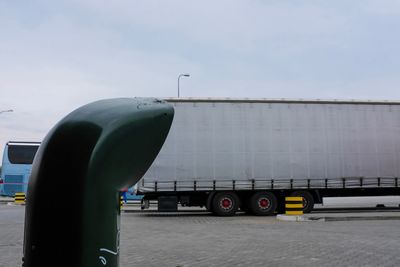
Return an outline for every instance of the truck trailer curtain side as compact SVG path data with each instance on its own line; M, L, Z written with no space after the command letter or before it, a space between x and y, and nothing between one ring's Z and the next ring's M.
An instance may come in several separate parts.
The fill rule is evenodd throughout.
M175 110L175 117L169 134L164 145L152 166L138 185L138 192L150 198L156 198L168 192L179 202L192 198L192 204L206 204L211 193L228 191L237 195L238 206L248 201L253 194L262 191L272 192L279 199L280 195L292 194L297 190L308 193L317 201L327 189L336 189L336 193L331 190L328 194L360 194L349 189L391 188L390 194L398 193L397 184L400 170L400 103L392 102L273 100L241 100L169 99ZM204 192L206 196L201 197L199 192ZM380 190L378 194L387 194ZM367 193L374 194L370 189Z

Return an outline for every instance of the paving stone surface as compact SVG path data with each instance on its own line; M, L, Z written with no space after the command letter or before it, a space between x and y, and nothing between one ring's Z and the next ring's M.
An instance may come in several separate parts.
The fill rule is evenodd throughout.
M400 266L400 220L319 222L290 222L278 221L273 217L257 217L242 215L226 218L213 216L203 211L192 212L188 211L168 214L151 211L152 212L123 212L121 222L121 245L120 266L170 266L174 267L199 266L358 266ZM21 266L23 234L24 207L0 205L0 267Z

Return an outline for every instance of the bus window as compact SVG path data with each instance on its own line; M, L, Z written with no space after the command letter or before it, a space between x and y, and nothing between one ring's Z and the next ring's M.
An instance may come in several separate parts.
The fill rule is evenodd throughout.
M24 145L9 145L8 150L8 158L11 164L32 164L35 155L38 149L38 146Z

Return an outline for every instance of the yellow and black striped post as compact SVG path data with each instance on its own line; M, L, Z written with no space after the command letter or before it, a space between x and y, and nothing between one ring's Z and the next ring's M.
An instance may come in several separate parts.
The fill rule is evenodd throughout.
M303 215L303 199L304 198L296 196L298 197L285 197L285 210L286 210L285 214L288 215Z
M120 196L120 210L121 210L124 204L123 196Z
M16 204L25 204L25 193L15 193L14 202Z

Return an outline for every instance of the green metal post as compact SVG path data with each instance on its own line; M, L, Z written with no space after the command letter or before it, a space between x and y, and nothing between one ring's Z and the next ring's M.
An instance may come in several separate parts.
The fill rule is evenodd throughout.
M24 253L23 266L59 266L80 267L103 266L115 267L119 265L120 214L119 203L119 191L136 183L145 173L159 152L169 131L174 113L172 106L162 101L149 98L103 100L86 105L72 112L57 124L44 139L35 158L28 189L25 222Z

